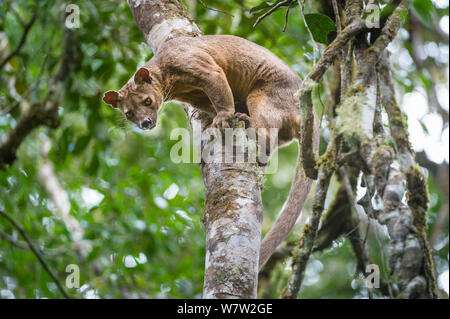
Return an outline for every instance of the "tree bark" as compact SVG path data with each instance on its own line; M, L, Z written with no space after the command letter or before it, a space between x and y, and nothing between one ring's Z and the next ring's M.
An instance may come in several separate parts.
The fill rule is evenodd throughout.
M263 213L261 195L263 173L257 164L211 162L213 163L202 163L202 171L206 187L204 224L206 232L206 254L203 298L256 298L258 273L258 265ZM191 18L180 0L150 0L146 1L128 0L129 5L138 26L152 50L156 52L161 44L173 38L183 36L200 36L201 32ZM184 105L193 127L195 120L201 121L204 130L212 120L206 115L188 105ZM214 155L218 158L223 158L221 153Z
M309 177L320 176L313 206L314 219L304 231L293 259L292 275L288 285L282 296L286 298L296 298L301 284L304 270L313 249L320 217L324 206L328 184L328 178L340 168L347 167L364 172L363 177L367 192L364 202L355 203L352 188L348 187L347 193L351 194L351 205L362 205L369 217L374 217L375 210L372 206L372 198L382 197L380 201L384 206L377 215L389 217L384 219L377 216L379 221L386 224L392 241L389 250L389 259L393 277L398 280L398 290L388 286L389 296L405 298L436 298L434 267L431 253L426 236L426 214L428 206L426 179L416 164L403 121L403 116L395 100L389 67L385 55L385 50L394 38L401 26L402 17L408 10L409 0L396 0L393 11L386 20L371 44L356 33L369 31L364 28L363 1L357 0L347 0L343 5L347 26L339 32L335 39L325 50L318 62L305 79L300 90L300 97L302 116L302 136L301 145L304 165L306 173ZM341 94L336 117L330 120L331 139L325 153L320 157L310 148L312 127L307 123L313 112L311 94L320 79L331 64L340 55ZM394 141L396 153L390 148L382 146L386 136L380 133L380 110L379 104L383 105L389 119L391 137ZM367 263L369 259L364 250L364 246L358 243L355 247L361 265ZM396 156L400 167L401 175L390 165ZM388 162L383 159L387 149L391 151L392 161ZM400 202L405 189L408 200L407 206ZM351 50L344 56L340 53L345 45ZM342 61L351 56L352 68ZM380 175L384 178L381 184ZM406 181L406 189L402 186ZM374 132L378 134L375 139Z

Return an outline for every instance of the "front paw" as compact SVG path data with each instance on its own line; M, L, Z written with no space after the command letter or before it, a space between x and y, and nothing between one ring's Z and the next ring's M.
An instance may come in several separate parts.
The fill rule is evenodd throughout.
M219 112L215 117L211 126L214 128L217 128L222 130L226 128L230 128L230 122L233 117L234 117L234 113L230 112L228 112L222 111L224 112Z
M235 113L235 119L236 117L239 121L243 121L245 124L245 128L249 128L250 126L250 118L247 114L243 113Z

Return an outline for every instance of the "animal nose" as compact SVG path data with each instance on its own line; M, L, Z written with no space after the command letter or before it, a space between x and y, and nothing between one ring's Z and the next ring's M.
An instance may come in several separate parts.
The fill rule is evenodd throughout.
M147 129L151 128L152 124L152 120L150 118L146 118L145 120L141 122L141 128L143 129Z

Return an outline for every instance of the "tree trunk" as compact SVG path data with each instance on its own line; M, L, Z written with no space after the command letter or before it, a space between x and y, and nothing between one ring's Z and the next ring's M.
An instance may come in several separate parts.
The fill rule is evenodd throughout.
M220 162L202 163L202 171L206 187L205 210L204 222L206 233L206 259L203 298L256 298L257 289L258 265L263 213L261 195L263 173L257 164L241 163L226 163ZM128 0L129 5L138 26L152 50L156 52L161 44L170 39L182 36L198 36L202 33L191 18L180 0L152 0L148 1ZM193 126L196 119L202 122L202 130L206 128L211 119L187 104L185 107ZM213 155L219 159L223 158L221 153Z

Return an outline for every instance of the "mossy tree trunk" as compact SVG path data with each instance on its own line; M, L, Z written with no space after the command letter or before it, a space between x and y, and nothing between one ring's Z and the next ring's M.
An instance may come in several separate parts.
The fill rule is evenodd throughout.
M332 43L328 45L318 62L306 78L300 91L302 120L305 125L313 112L312 94L331 65L335 63L334 91L329 94L336 102L328 113L331 135L327 150L321 157L311 151L312 135L310 126L303 125L301 146L306 173L311 177L319 176L313 208L313 220L305 228L293 261L293 270L290 283L282 296L294 299L298 293L306 265L314 246L318 231L318 223L323 210L330 176L335 173L342 182L351 206L361 205L368 219L387 226L391 241L388 251L390 275L387 286L382 292L391 297L408 298L436 298L436 282L432 257L425 231L428 202L426 179L416 163L414 153L411 148L402 113L396 101L386 49L389 43L394 39L409 8L409 0L398 0L393 2L392 11L377 29L369 28L365 22L367 14L362 0L333 1L328 11L338 24L338 34ZM351 183L347 171L352 170L354 176L361 172L367 193L363 200L356 203L353 191L355 184ZM370 261L363 245L353 245L361 268ZM384 132L380 114L384 109L389 119L389 132ZM386 133L390 133L395 147L385 146ZM322 230L319 245L331 241ZM334 233L333 238L343 234L346 227ZM382 203L382 208L372 206L373 200ZM408 199L407 205L401 202L405 193ZM360 219L355 213L345 218ZM400 169L395 169L394 161L398 163ZM326 219L323 224L330 228ZM335 214L326 214L327 218Z

